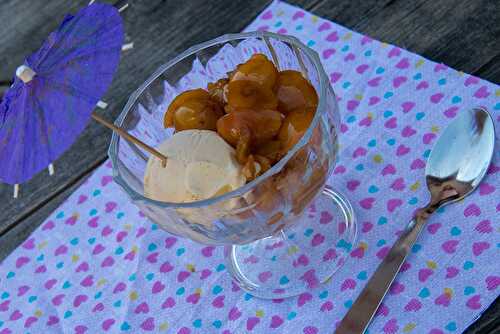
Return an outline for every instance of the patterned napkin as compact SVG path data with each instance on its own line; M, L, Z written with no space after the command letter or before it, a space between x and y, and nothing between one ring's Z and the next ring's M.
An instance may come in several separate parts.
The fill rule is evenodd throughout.
M473 106L482 105L492 112L498 130L500 119L500 87L359 34L281 2L274 2L248 27L248 31L262 29L294 35L319 52L338 97L342 113L342 150L340 160L329 182L349 197L357 215L358 239L346 264L328 284L294 298L270 301L256 299L240 290L231 280L225 269L222 248L209 247L169 235L151 224L112 181L110 164L106 163L33 233L29 238L0 265L0 333L128 333L151 332L184 334L195 333L332 333L336 323L341 319L416 208L427 201L423 174L430 149L444 127L459 113ZM500 269L498 258L500 247L500 155L497 149L486 179L475 193L464 201L447 207L433 217L417 243L369 329L369 333L459 333L475 320L499 295Z

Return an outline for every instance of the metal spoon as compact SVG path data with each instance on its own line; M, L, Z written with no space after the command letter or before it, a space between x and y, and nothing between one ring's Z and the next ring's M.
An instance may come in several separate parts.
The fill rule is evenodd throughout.
M476 188L485 174L491 161L494 147L495 135L493 122L488 112L482 109L473 109L462 113L448 126L436 143L429 157L425 171L427 186L431 195L430 202L424 207L417 210L413 218L388 253L337 328L334 334L361 334L365 331L408 254L426 223L430 215L442 206L464 198Z

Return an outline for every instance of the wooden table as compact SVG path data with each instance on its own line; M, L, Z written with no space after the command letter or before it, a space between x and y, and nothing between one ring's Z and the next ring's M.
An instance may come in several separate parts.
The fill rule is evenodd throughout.
M374 38L399 46L433 60L496 83L500 83L500 0L374 0L295 0L290 2L316 14ZM191 45L231 32L239 32L248 24L269 4L270 0L234 0L214 1L192 0L181 1L171 0L130 0L130 7L123 13L127 40L134 42L135 46L132 52L124 54L113 84L104 98L110 104L103 114L112 121L120 112L130 94L160 65ZM110 139L110 131L91 121L86 130L75 144L55 164L56 174L50 178L46 173L42 173L21 187L21 197L15 201L12 197L12 186L0 185L0 262L16 247L90 175L107 157L107 150ZM69 1L65 0L35 1L23 0L1 0L0 5L0 20L3 28L0 37L0 81L8 81L25 56L37 49L50 31L54 30L66 13L76 11L87 4L88 0ZM500 303L498 299L489 309L466 333L491 333L500 331Z

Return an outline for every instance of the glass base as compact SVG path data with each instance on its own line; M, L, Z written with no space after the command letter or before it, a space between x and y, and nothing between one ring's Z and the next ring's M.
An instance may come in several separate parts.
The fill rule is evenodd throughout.
M353 210L347 199L329 187L325 187L322 193L310 207L306 209L299 221L277 235L258 240L246 245L232 245L226 254L227 268L241 288L256 297L268 299L283 298L294 296L319 286L329 280L336 271L344 265L355 242L356 236L356 228Z

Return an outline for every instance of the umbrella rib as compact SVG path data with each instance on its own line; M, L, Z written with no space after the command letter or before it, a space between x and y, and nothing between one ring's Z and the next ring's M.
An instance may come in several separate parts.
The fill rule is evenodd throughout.
M41 129L42 127L45 132L46 136L47 148L48 146L49 159L52 155L51 152L50 141L47 124L46 120L45 115L42 111L42 106L38 98L33 93L33 97L35 104L39 107L37 108L33 108L36 110L40 117L41 121Z

